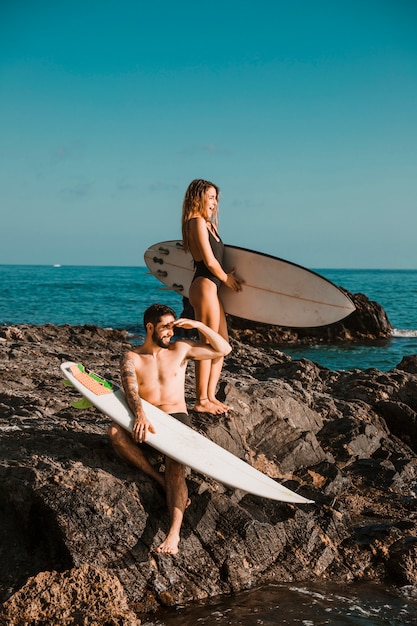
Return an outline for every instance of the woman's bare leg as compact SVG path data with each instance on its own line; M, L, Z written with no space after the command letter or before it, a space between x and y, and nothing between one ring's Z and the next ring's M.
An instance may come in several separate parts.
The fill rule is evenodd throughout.
M207 387L208 397L210 401L215 403L222 408L222 412L227 412L232 408L223 404L216 397L216 392L224 361L223 357L210 361L211 365L210 374ZM226 318L221 302L219 300L219 305L220 315L218 331L219 333L224 339L228 340L228 336Z
M217 289L215 284L211 281L205 278L200 278L192 283L189 294L190 302L194 309L196 319L201 321L227 339L227 328L225 315L217 294ZM198 412L206 412L214 414L221 414L227 412L229 408L218 401L215 395L223 364L223 357L215 359L196 362L196 401L194 410ZM200 335L201 341L206 341L205 337Z

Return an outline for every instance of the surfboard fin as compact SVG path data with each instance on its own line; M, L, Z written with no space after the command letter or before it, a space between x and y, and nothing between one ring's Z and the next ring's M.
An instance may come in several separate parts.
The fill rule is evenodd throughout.
M78 400L71 403L71 406L77 409L86 409L92 407L93 405L90 401L83 397L82 398Z
M91 402L84 397L81 397L80 399L71 403L71 407L78 409L86 409L92 407L93 405ZM67 379L63 379L62 381L63 385L70 387L73 387L72 383Z

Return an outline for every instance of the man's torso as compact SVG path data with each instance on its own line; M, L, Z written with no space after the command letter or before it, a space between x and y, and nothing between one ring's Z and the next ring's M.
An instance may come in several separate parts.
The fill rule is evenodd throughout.
M185 351L182 347L181 342L177 342L155 354L143 354L140 347L135 352L135 368L138 384L140 397L168 413L177 412L186 412L186 406L184 394L185 376L187 361L185 357Z

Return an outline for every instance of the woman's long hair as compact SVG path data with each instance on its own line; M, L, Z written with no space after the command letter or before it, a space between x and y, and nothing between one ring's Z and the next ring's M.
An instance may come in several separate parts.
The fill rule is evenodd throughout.
M217 200L219 198L220 190L218 186L209 181L201 179L195 179L189 184L184 197L182 209L182 229L183 247L185 251L189 251L189 241L188 232L189 220L194 217L200 216L207 220L208 215L205 214L204 207L204 196L207 190L212 186L216 191ZM213 220L217 229L218 216L216 211Z

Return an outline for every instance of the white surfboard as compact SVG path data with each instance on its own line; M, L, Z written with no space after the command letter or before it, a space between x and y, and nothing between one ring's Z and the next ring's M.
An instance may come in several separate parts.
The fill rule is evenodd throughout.
M327 325L341 320L354 311L355 307L351 300L333 283L315 272L273 256L226 244L223 263L226 273L235 267L237 276L245 281L241 292L236 293L222 284L218 293L226 313L245 319L275 325L293 327L313 327ZM184 252L181 241L173 240L154 244L147 249L144 255L145 262L151 273L170 289L187 297L194 272L194 266L191 254Z
M147 443L158 451L183 464L230 487L241 490L258 496L280 501L300 504L313 502L286 488L204 436L142 399L142 404L149 420L156 429L156 434L149 433ZM101 378L92 372L87 372L83 366L74 362L66 362L61 365L62 372L75 388L98 409L127 430L132 431L134 417L128 406L122 389L114 383Z

